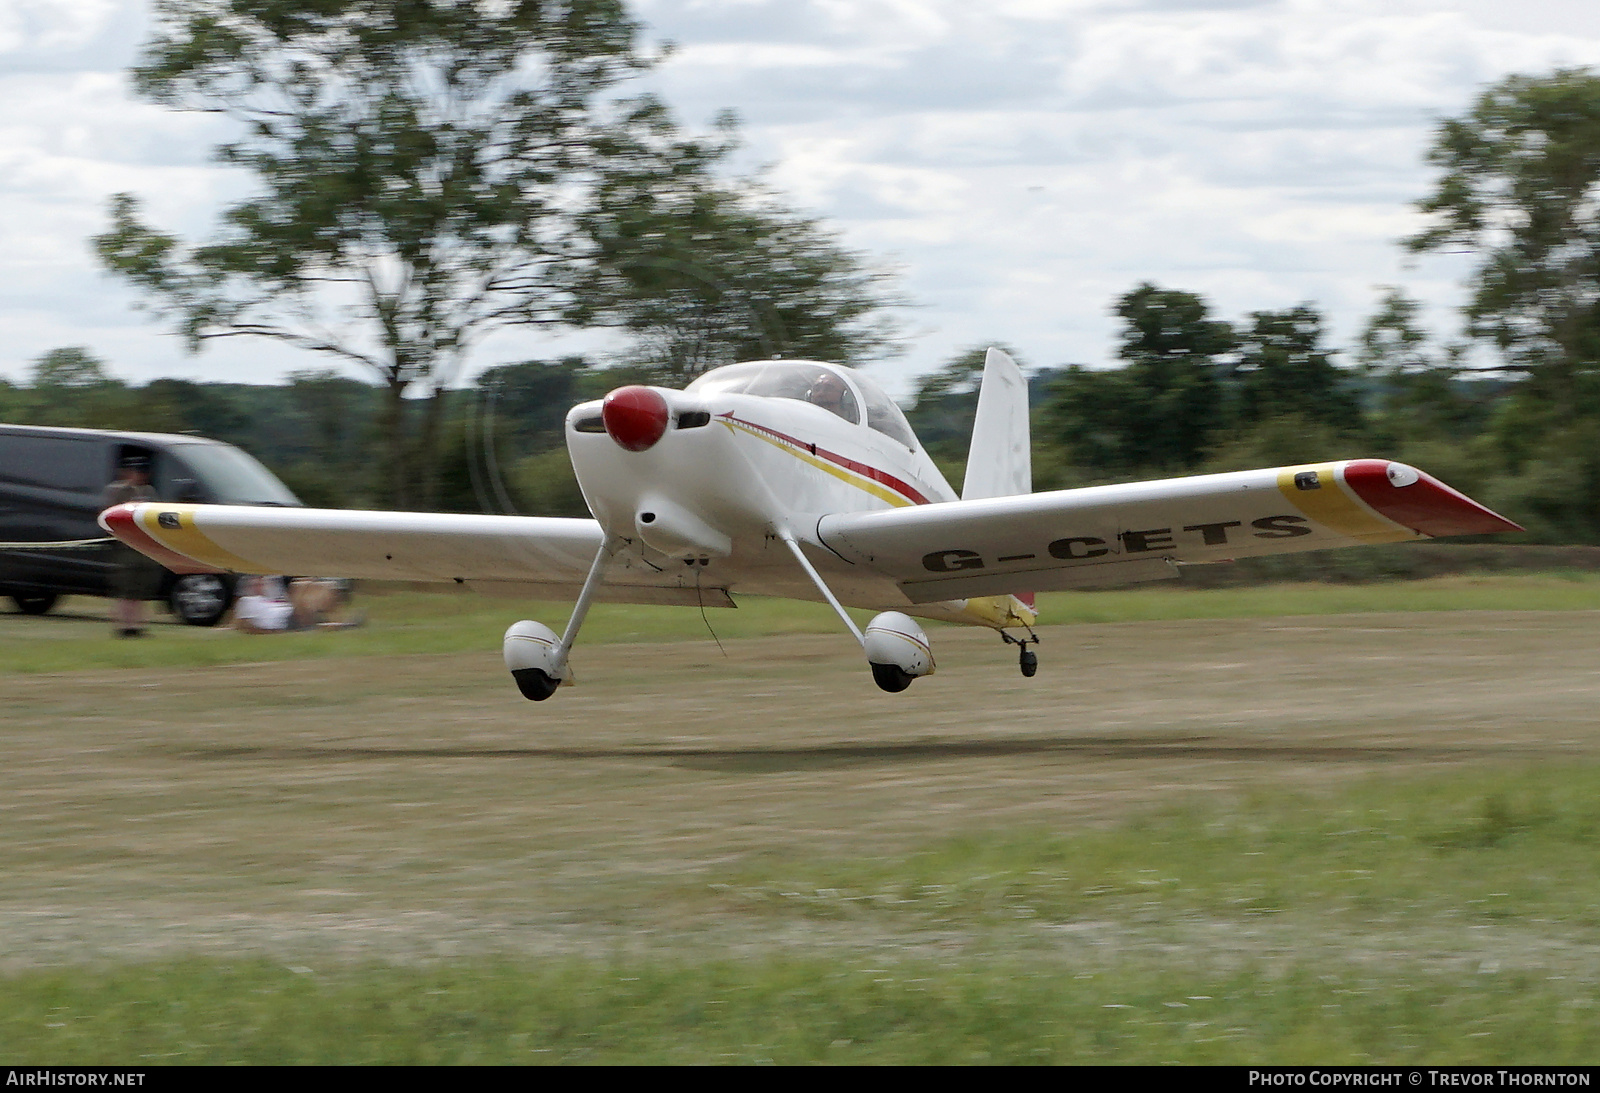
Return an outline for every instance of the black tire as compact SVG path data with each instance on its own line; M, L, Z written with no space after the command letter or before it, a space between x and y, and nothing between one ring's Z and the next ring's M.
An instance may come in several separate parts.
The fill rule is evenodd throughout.
M196 626L214 626L226 615L233 600L233 585L226 577L216 574L189 574L178 576L168 590L167 603L173 615L183 623Z
M907 689L915 677L906 672L897 665L884 663L872 663L871 667L874 680L879 688L890 693L898 693Z
M1038 666L1037 654L1030 650L1023 650L1020 655L1020 671L1023 676L1031 678L1036 674Z
M543 701L552 696L560 685L560 680L552 677L538 668L514 669L512 673L517 686L524 697L532 701Z
M58 595L54 593L24 594L13 593L10 597L20 612L29 615L43 615L49 612L59 599Z

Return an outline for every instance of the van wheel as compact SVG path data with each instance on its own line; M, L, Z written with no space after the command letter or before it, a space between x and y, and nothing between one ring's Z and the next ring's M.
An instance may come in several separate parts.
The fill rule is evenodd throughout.
M30 595L14 594L10 597L21 612L28 615L44 615L55 605L59 598L57 594L47 593Z
M183 623L196 626L214 626L223 618L232 602L232 587L224 577L214 574L189 574L180 576L175 580L168 594L168 605L174 616Z

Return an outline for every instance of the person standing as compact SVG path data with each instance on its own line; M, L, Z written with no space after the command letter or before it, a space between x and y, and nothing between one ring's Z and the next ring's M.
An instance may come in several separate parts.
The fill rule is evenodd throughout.
M115 635L126 638L142 636L144 628L144 601L151 589L152 564L131 547L119 542L113 545L113 622ZM103 492L103 509L126 503L155 500L155 493L150 484L150 464L148 456L126 455L120 460L117 479L108 485Z

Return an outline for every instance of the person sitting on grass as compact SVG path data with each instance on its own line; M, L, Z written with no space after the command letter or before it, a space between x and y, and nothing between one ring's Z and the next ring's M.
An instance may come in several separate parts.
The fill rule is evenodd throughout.
M234 605L233 628L245 633L257 634L322 629L342 629L361 625L363 620L341 621L335 617L343 605L344 596L339 582L313 578L297 578L290 582L286 595L283 577L249 577L243 585L243 592Z
M232 624L233 628L244 633L256 634L285 632L293 628L294 608L285 595L281 577L248 577L242 586L243 592L234 603Z

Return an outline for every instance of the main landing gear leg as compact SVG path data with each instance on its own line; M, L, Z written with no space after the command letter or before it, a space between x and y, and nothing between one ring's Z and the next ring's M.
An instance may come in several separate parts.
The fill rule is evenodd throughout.
M863 632L856 625L806 556L793 536L787 532L779 532L778 536L795 558L798 563L860 644L867 656L875 683L884 691L895 693L905 690L913 680L934 671L934 664L927 637L914 620L900 612L883 612L874 617Z
M1001 634L1004 641L1009 644L1015 644L1019 646L1019 668L1022 675L1031 678L1036 674L1038 665L1037 654L1028 648L1029 645L1036 645L1041 641L1030 627L1027 638L1017 638L1002 629Z
M604 570L615 549L615 544L608 539L600 547L588 573L563 634L558 640L553 631L539 623L525 620L513 624L506 632L503 648L505 662L523 696L533 701L542 701L550 697L560 685L572 683L568 657L601 582Z

